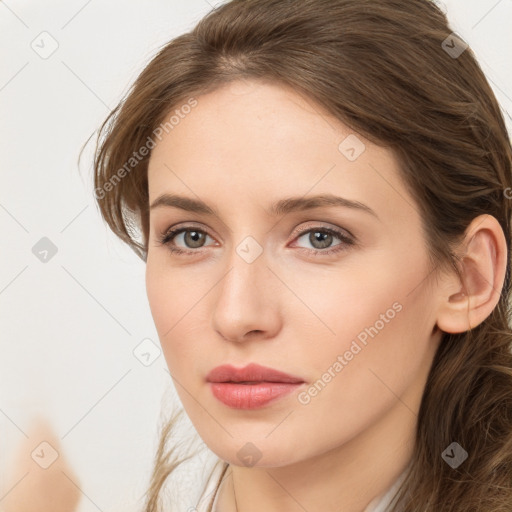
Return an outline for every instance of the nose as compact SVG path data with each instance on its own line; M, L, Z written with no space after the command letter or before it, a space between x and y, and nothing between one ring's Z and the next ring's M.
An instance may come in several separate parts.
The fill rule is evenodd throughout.
M279 289L280 282L267 266L267 261L263 252L255 261L249 262L239 255L234 248L233 254L228 263L228 271L215 290L213 314L212 321L214 330L223 338L230 341L241 342L256 339L265 339L275 337L281 327L281 311L279 299L282 293Z

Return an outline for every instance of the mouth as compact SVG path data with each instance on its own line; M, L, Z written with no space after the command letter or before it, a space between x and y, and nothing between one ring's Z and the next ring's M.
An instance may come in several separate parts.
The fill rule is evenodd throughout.
M266 382L268 381L248 382L231 382L209 382L210 389L214 397L227 406L234 409L243 409L248 410L261 408L270 403L291 393L305 383Z
M242 368L237 368L231 365L222 365L215 368L206 376L206 381L216 383L234 383L251 385L261 383L280 383L297 384L304 383L304 380L299 377L283 372L279 370L252 363Z
M224 365L216 367L207 375L206 379L213 395L223 404L235 409L255 409L260 408L278 399L290 394L306 382L301 378L275 369L252 363L242 368L237 368L231 365Z

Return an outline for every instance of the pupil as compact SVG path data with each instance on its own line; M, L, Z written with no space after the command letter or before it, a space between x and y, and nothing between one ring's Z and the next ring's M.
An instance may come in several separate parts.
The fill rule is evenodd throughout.
M318 248L325 248L329 246L332 240L331 241L332 237L333 236L328 233L316 232L312 232L310 235L310 241L312 245ZM315 246L318 242L320 246Z
M185 235L187 245L194 247L199 247L201 246L202 238L202 233L195 231L187 231Z

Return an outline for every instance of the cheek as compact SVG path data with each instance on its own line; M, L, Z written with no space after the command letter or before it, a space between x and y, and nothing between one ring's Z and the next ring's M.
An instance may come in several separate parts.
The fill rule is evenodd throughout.
M200 350L204 345L204 340L208 335L204 329L206 325L204 321L207 317L205 293L213 284L199 278L194 274L179 268L171 269L168 263L156 261L148 256L146 271L146 292L154 324L158 334L163 352L170 372L178 377L184 368L190 368L194 361L200 360L201 355Z
M335 363L340 355L345 358L346 366L343 371L348 375L354 373L354 378L371 375L369 368L381 368L385 372L408 372L407 368L420 365L428 348L431 329L431 302L423 281L427 273L424 254L413 255L398 251L391 254L380 254L371 260L332 270L320 279L303 274L295 289L299 297L304 297L310 311L300 316L297 334L298 339L311 340L308 345L308 359L315 371L323 373ZM352 367L350 373L344 370ZM297 350L296 357L301 357Z
M347 439L376 421L397 402L397 397L402 397L411 386L416 387L416 380L424 373L429 354L429 331L426 321L421 319L427 310L426 297L419 292L407 295L411 290L407 283L389 274L384 278L371 280L374 286L363 293L361 287L356 285L356 281L347 280L330 290L337 290L337 301L340 306L326 305L323 310L317 310L318 314L334 331L335 335L327 332L307 347L307 353L300 354L308 369L308 380L310 385L300 399L304 420L321 417L329 418L324 427L325 442L330 443L334 439ZM310 333L302 331L303 340L311 338L313 330L312 325ZM412 408L415 399L405 399ZM300 356L298 351L293 354L296 359Z
M163 341L174 332L174 329L178 327L180 319L185 315L200 298L202 288L197 279L188 272L178 267L173 268L164 254L153 254L149 253L146 265L146 291L149 304L156 327Z
M172 372L170 356L175 353L179 347L172 347L172 340L179 339L179 331L183 324L185 311L183 307L187 300L187 289L182 286L179 281L179 272L173 276L169 269L157 264L148 257L146 272L146 291L152 316L169 369Z
M173 308L169 306L175 303L176 287L172 286L161 266L155 260L150 251L147 258L145 279L146 283L146 292L150 308L156 328L162 341L162 334L172 326L172 314Z

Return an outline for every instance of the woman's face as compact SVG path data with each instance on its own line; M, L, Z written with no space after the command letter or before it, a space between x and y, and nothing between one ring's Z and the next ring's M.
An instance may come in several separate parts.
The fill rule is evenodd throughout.
M205 443L221 458L236 465L284 466L348 445L353 439L378 439L376 425L390 438L412 432L425 383L441 333L435 329L435 294L416 202L407 192L398 175L396 161L390 151L374 145L290 89L262 83L237 81L198 98L194 108L187 108L154 148L148 170L150 205L166 194L186 198L189 205L201 203L203 211L184 209L165 201L151 209L146 279L148 299L170 373L186 412ZM208 373L224 363L240 368L254 362L300 378L302 385L211 385L207 380ZM168 239L168 245L158 243L171 228L188 229ZM287 391L268 402L257 402L262 396L280 389ZM213 394L212 389L220 389L226 403ZM330 201L317 200L316 196L330 196Z

